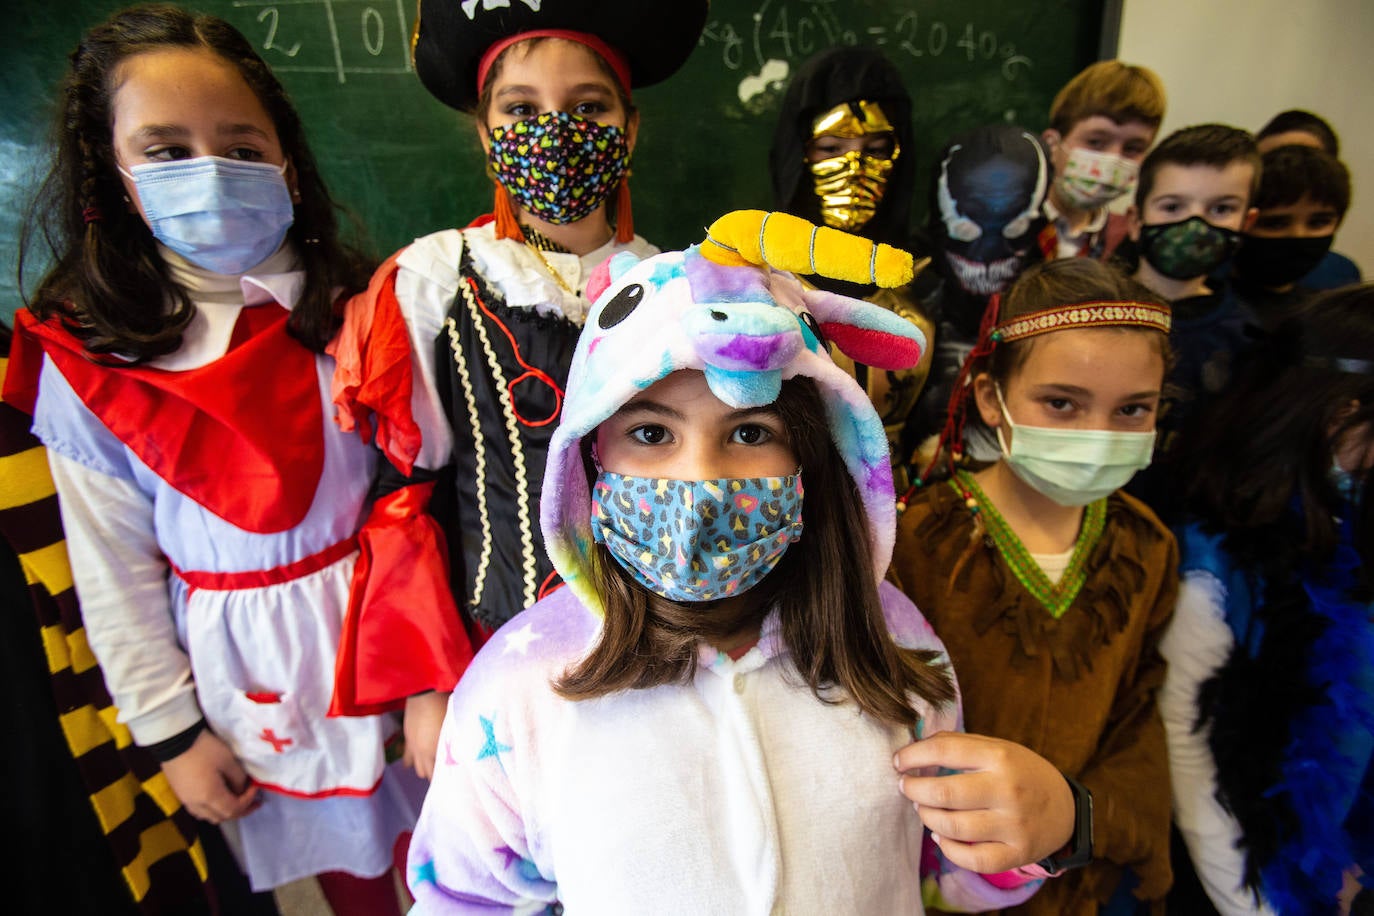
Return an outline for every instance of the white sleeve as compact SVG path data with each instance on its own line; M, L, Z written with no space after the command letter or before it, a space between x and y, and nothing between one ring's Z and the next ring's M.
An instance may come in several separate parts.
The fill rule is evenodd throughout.
M1159 700L1168 746L1175 822L1187 845L1196 873L1214 906L1222 916L1271 916L1275 912L1263 904L1256 904L1253 894L1242 886L1244 855L1236 846L1241 834L1240 826L1216 798L1216 770L1205 729L1194 730L1199 710L1198 695L1200 687L1224 665L1236 641L1224 615L1224 586L1214 575L1199 571L1186 573L1180 585L1177 609L1159 647L1168 667Z
M153 503L132 481L100 473L55 452L48 455L58 495L74 580L89 643L99 662L119 715L139 745L150 745L175 736L203 718L196 698L189 660L177 636L167 579L170 570L155 536Z
M458 230L448 230L418 239L399 256L394 292L410 339L413 385L411 403L412 417L422 432L422 443L416 464L427 469L437 469L447 464L452 457L453 441L449 419L438 392L436 342L445 325L446 317L457 296L461 279L457 269L463 249L463 236Z

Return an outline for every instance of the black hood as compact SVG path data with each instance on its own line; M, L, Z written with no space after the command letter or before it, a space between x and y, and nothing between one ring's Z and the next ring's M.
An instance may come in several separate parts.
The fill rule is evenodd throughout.
M801 217L816 224L822 224L819 205L805 157L805 148L816 116L843 103L864 100L878 102L893 126L902 152L893 165L884 195L873 218L854 234L906 249L909 245L909 223L915 175L915 150L911 121L911 100L898 69L877 50L860 47L826 49L804 62L794 74L782 103L770 155L775 208Z

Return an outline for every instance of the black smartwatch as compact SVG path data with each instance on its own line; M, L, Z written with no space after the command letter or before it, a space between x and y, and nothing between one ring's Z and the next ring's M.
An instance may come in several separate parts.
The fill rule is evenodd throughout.
M1057 852L1036 863L1052 877L1068 870L1086 865L1093 859L1093 833L1092 794L1086 787L1065 774L1065 779L1073 793L1075 805L1075 826L1073 835L1068 845Z

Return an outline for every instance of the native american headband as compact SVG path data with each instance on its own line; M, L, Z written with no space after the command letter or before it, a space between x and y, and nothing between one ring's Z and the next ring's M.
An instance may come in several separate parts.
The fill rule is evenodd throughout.
M1171 326L1171 313L1168 308L1153 304L1130 301L1100 301L1052 307L1020 316L993 329L991 339L996 342L1008 342L1060 330L1101 327L1132 326L1158 330L1167 334Z

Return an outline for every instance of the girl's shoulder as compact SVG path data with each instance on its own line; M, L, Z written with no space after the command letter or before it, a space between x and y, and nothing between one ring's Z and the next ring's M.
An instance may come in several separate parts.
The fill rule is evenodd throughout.
M1176 541L1173 531L1163 523L1149 506L1137 498L1119 489L1108 498L1105 536L1117 537L1126 536L1134 538L1140 551L1152 555L1159 552L1170 554L1176 553Z
M414 274L451 291L456 289L459 281L459 267L465 247L465 229L446 229L417 238L397 253L394 258L396 267Z
M974 527L975 520L959 493L946 481L942 480L919 488L910 498L898 518L897 552L900 556L916 548L925 553L934 553L946 548L953 549L956 536L962 535L967 539L967 532Z
M479 691L488 685L502 692L510 692L517 683L536 691L559 676L593 647L601 626L600 618L584 606L569 588L561 587L510 619L487 640L462 678L459 689Z

